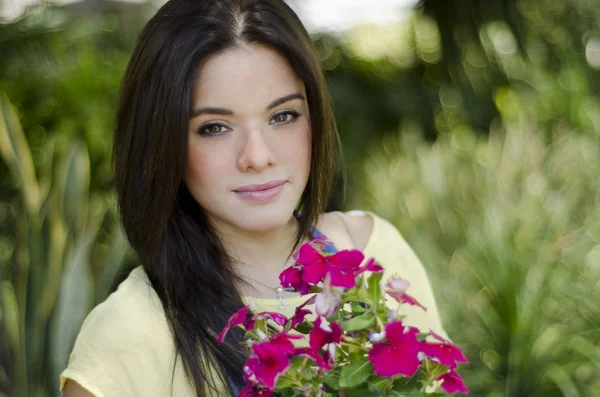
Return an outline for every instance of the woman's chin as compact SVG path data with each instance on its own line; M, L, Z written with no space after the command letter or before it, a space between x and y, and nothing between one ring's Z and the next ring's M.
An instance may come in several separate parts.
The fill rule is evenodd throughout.
M284 228L289 225L293 217L293 210L274 209L271 211L257 211L253 213L240 214L236 219L237 222L240 228L253 233L266 233Z

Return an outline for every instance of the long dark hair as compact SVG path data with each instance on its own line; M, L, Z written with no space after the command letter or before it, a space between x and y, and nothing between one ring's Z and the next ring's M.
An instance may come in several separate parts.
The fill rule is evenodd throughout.
M305 237L327 205L339 144L330 106L325 79L309 35L296 15L282 0L169 0L146 25L139 38L123 80L116 117L113 153L119 211L129 242L136 252L153 287L161 300L174 337L175 348L183 362L188 377L198 396L210 395L219 382L240 385L245 357L239 343L241 334L234 332L224 345L216 343L216 337L230 315L243 305L240 293L231 281L239 279L224 248L206 214L190 194L183 181L188 145L188 127L195 76L202 62L206 57L241 44L252 43L268 46L286 58L294 71L305 84L312 132L311 167L307 185L301 197L297 244Z

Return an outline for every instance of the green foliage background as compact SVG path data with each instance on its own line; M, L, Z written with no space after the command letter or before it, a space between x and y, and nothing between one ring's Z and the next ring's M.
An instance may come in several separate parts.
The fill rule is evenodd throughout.
M345 199L339 187L332 208L369 209L395 223L428 268L447 330L455 342L463 346L472 364L461 368L473 396L600 396L600 374L600 86L600 1L596 0L424 0L406 21L390 26L363 25L340 35L318 34L314 38L329 80L346 158L348 184ZM112 122L119 82L139 29L155 9L151 6L91 0L73 7L36 7L19 20L0 25L0 197L0 396L57 396L58 379L82 319L94 305L102 301L135 264L115 218L110 153Z

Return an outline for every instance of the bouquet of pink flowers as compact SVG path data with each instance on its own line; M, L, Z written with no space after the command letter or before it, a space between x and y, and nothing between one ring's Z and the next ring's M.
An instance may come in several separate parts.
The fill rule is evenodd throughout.
M382 287L383 268L372 259L365 261L363 253L357 250L344 250L328 254L323 249L329 243L323 236L303 245L294 255L295 264L281 273L279 277L283 288L290 291L299 291L301 295L314 294L294 310L295 314L290 318L275 312L250 313L250 307L243 307L230 318L217 340L221 343L231 326L244 327L249 355L244 371L247 384L237 396L337 396L422 396L429 392L437 394L469 393L463 381L455 370L458 362L468 363L460 348L432 331L424 332L403 323L398 309L404 304L426 308L405 292L410 283L398 277L393 277ZM309 322L305 317L313 313L305 307L313 303L317 320ZM391 309L386 304L387 296L398 302L397 309ZM430 335L436 342L427 341Z

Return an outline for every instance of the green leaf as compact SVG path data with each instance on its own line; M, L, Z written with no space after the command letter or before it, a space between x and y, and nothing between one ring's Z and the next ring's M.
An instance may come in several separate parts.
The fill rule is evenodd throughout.
M0 94L0 154L7 165L14 181L20 186L20 190L22 194L26 209L29 214L35 214L39 210L41 203L41 195L38 181L35 173L35 169L31 152L29 145L16 112L9 100L1 91Z
M346 397L372 397L376 394L371 390L367 388L358 388L360 389L356 389L346 390L344 392Z
M62 163L57 176L60 212L66 225L70 228L72 233L76 236L80 236L84 231L88 222L89 200L90 172L90 160L86 148L83 144L79 143L71 146L67 155Z
M310 322L306 321L302 321L304 322L298 324L293 328L298 332L303 334L307 334L314 328L313 326Z
M348 332L351 331L355 331L362 330L368 328L373 324L375 320L375 316L371 313L365 313L365 314L357 316L348 320L341 321L341 326L343 330Z
M297 382L287 378L281 377L277 380L277 382L275 386L275 391L277 392L281 392L285 389L288 389L297 387Z
M374 390L388 389L392 387L393 383L393 382L390 378L378 376L372 376L368 381L368 385L369 389Z
M393 390L387 390L386 395L389 397L424 397L428 396L428 394L415 390L409 390L403 391L391 389Z
M341 390L340 383L339 373L331 372L323 379L323 383L328 386L336 390Z
M369 361L367 357L364 357L350 364L343 367L341 371L339 384L342 389L352 388L357 386L366 381L373 373L373 364Z
M352 292L347 294L343 296L343 300L347 302L368 302L370 298L369 294L365 289L361 287Z
M430 374L429 379L434 380L443 374L447 372L448 372L449 368L446 366L438 363L434 363L430 360L428 360L430 369Z
M368 282L368 289L370 298L372 301L373 305L377 306L382 296L381 291L380 282L384 273L382 272L378 273L374 273L369 277Z
M353 314L357 315L365 313L367 309L362 306L359 302L352 302L350 306L351 306L351 310Z

